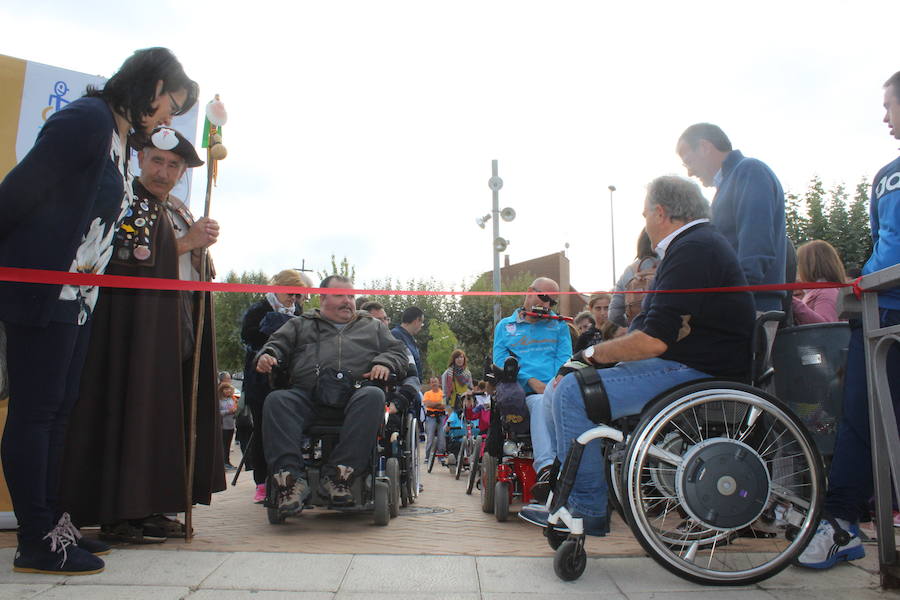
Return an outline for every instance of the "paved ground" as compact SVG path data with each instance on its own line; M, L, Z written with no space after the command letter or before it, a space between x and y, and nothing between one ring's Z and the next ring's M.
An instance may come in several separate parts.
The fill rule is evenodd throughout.
M192 544L174 540L155 546L122 546L106 557L107 571L97 576L66 578L18 574L0 568L0 598L187 598L191 600L245 598L249 592L258 600L285 598L424 598L495 599L558 596L642 599L664 594L667 599L691 598L758 599L787 598L873 598L891 595L877 590L875 546L868 547L866 559L821 574L793 568L757 586L741 590L701 588L671 575L646 557L623 523L616 519L610 537L588 539L589 562L584 577L573 583L561 583L552 572L552 553L537 529L514 518L502 524L480 510L479 495L466 496L464 481L455 481L446 469L435 466L435 473L423 475L424 491L416 503L385 527L373 526L370 514L351 515L313 509L279 527L268 524L263 507L252 504L253 478L243 474L238 485L215 497L213 507L198 507L194 516L196 535ZM0 534L0 565L10 565L16 537L9 531Z

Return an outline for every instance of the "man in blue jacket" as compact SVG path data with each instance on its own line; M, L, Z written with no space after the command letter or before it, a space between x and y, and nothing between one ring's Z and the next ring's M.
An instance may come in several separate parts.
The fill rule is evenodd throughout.
M815 535L798 559L799 565L826 570L838 562L861 559L865 554L859 535L858 524L860 509L872 496L873 488L865 354L860 320L851 320L851 333L844 382L842 416L838 429L823 511L835 521L823 520ZM872 255L862 269L863 275L900 264L900 158L896 158L878 172L873 182L870 201L870 218L873 247ZM900 72L896 72L884 85L884 121L895 139L900 140ZM881 327L900 325L900 287L878 292ZM900 344L894 343L888 353L886 369L895 413L900 403ZM841 546L834 541L834 523L851 534L849 542Z
M550 278L538 277L529 287L523 301L523 306L497 324L494 335L493 352L493 364L502 366L507 357L515 356L519 362L518 382L525 390L530 417L531 434L534 459L533 465L536 471L547 470L555 458L555 448L545 415L546 404L543 396L547 383L551 381L559 368L567 361L572 352L571 337L568 326L562 320L526 315L535 308L548 311L557 304L558 284Z
M687 128L678 140L676 151L691 177L696 177L707 187L715 186L717 190L711 208L711 221L734 248L749 285L766 284L781 284L785 282L786 246L785 202L781 184L770 168L760 160L744 157L740 150L734 150L729 139L718 126L707 123L698 123ZM782 310L783 292L757 292L753 295L757 311Z

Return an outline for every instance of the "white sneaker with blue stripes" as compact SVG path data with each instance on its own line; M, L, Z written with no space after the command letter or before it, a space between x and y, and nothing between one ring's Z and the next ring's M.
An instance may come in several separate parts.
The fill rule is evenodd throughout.
M820 523L818 529L806 548L797 559L798 566L817 569L827 569L842 561L858 560L864 557L865 553L859 534L858 524L853 524L841 519L836 519L837 524L851 535L850 540L846 545L838 545L834 539L835 529L828 521L823 519Z

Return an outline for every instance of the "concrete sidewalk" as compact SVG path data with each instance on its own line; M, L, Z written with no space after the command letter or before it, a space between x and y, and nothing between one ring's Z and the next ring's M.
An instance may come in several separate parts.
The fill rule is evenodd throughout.
M586 571L578 581L566 583L555 577L551 559L522 557L272 553L268 552L213 552L178 550L116 549L107 558L107 570L99 575L65 578L0 571L0 599L82 599L225 600L249 598L267 600L290 598L313 600L370 599L525 600L543 598L641 599L662 598L669 600L771 600L775 599L856 600L897 597L895 593L878 591L878 577L852 565L843 565L819 574L792 567L765 582L744 589L712 588L694 585L664 571L649 558L589 558ZM11 564L13 549L0 549L0 564Z

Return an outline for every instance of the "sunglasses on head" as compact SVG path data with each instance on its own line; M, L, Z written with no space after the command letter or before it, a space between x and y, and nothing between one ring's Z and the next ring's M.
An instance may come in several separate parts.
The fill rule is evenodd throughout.
M551 307L556 306L558 302L557 301L557 300L550 297L549 295L545 294L540 294L540 293L536 295L542 302L546 302L550 304Z

